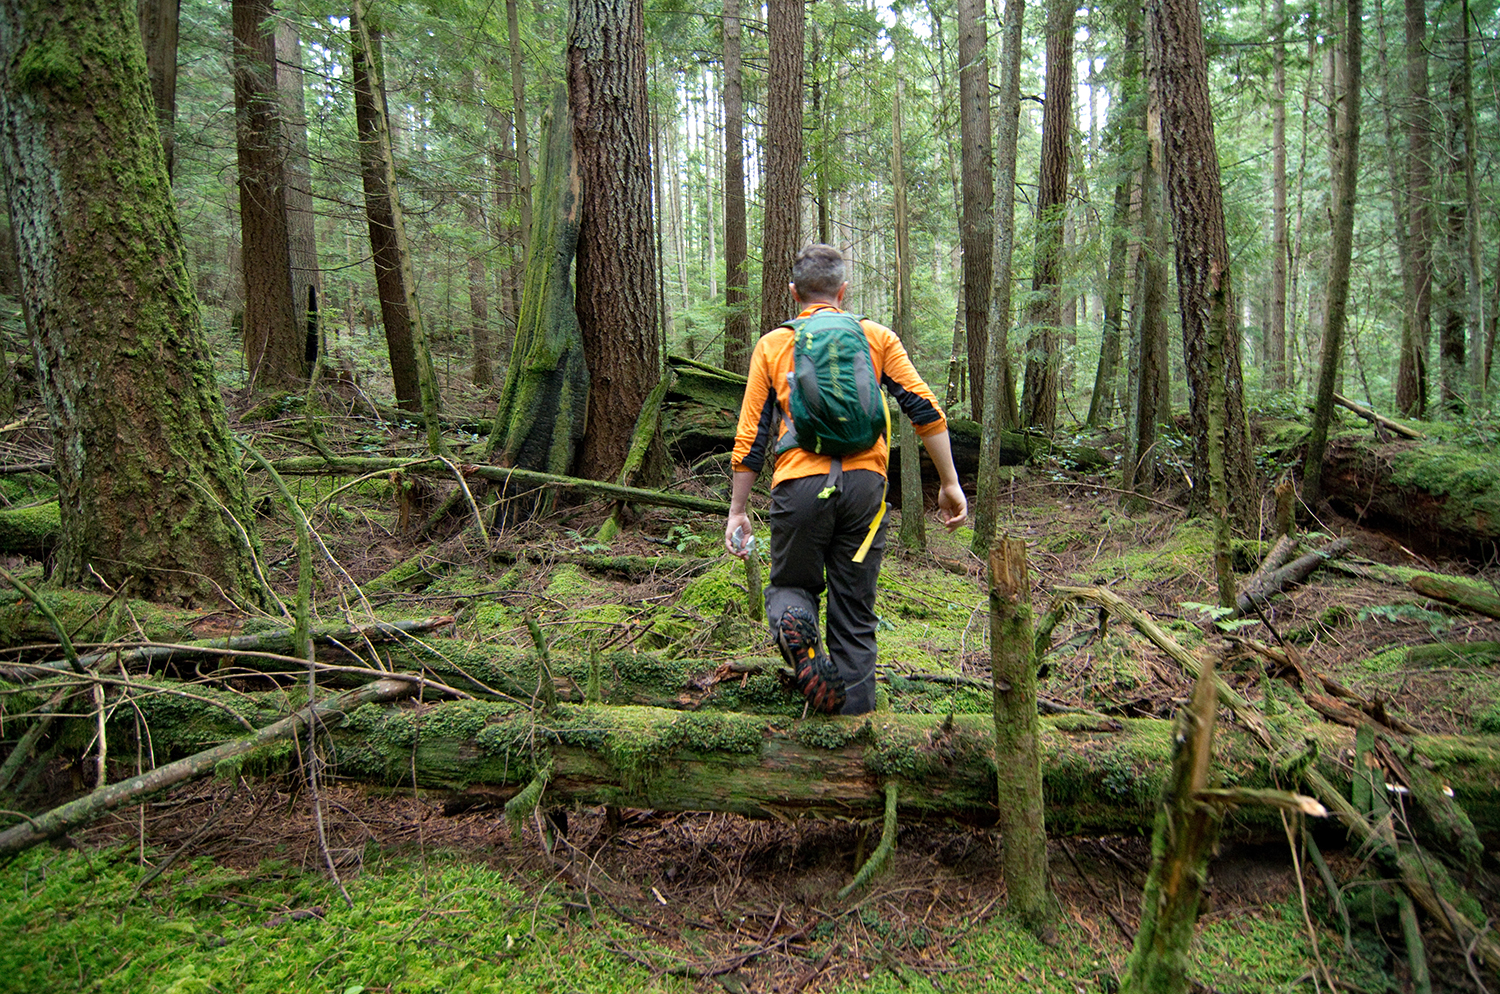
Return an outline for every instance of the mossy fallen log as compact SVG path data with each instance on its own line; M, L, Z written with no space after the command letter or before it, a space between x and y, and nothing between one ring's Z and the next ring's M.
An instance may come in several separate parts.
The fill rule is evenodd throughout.
M330 736L330 759L338 776L377 785L411 785L506 800L547 770L547 804L580 804L731 812L757 817L805 816L879 818L885 809L884 782L899 780L902 819L951 819L974 824L995 824L997 787L992 714L875 714L857 717L792 717L561 703L548 714L511 702L467 700L358 708ZM1149 827L1172 754L1172 724L1165 720L1066 715L1043 717L1041 743L1047 830L1054 835L1140 832ZM1455 792L1483 840L1500 836L1500 737L1415 736L1412 754ZM191 753L242 733L243 725L225 709L251 707L242 695L225 694L220 708L165 693L143 698L138 705L158 757ZM1238 726L1220 725L1216 745L1215 784L1257 789L1273 786L1278 772L1262 747ZM1299 735L1315 742L1323 775L1347 792L1352 730L1329 725L1298 728ZM1280 833L1279 819L1249 809L1235 816L1242 831ZM119 709L112 735L118 751L135 733L133 709ZM256 709L254 723L264 723L264 709Z
M1384 529L1406 545L1422 553L1464 556L1484 562L1493 556L1500 538L1500 460L1485 449L1424 441L1396 441L1380 443L1345 435L1331 442L1323 462L1324 488L1334 509L1366 526Z
M1463 643L1441 642L1409 648L1405 656L1406 665L1413 667L1457 667L1486 666L1500 664L1500 642L1485 642Z
M1411 578L1409 583L1412 589L1426 597L1442 601L1491 618L1500 619L1500 598L1491 593L1475 589L1472 584L1452 581L1436 575L1421 574Z
M56 500L32 506L0 509L0 552L21 555L38 560L45 560L58 543L61 534L60 511Z

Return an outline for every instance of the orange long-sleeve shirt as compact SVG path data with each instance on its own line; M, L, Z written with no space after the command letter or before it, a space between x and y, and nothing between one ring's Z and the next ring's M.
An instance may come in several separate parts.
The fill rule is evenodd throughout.
M790 328L780 326L761 337L753 352L732 455L732 467L737 471L759 472L768 456L774 459L773 486L785 480L829 474L832 458L794 446L776 455L777 444L791 420L788 375L794 368L794 335ZM946 429L946 419L932 392L916 371L898 337L889 328L869 320L860 321L869 341L876 380L885 388L900 409L914 423L918 435L926 437ZM885 475L888 451L888 441L882 436L870 449L841 457L844 470L867 469ZM825 309L839 310L833 304L819 302L805 307L798 317L805 317Z

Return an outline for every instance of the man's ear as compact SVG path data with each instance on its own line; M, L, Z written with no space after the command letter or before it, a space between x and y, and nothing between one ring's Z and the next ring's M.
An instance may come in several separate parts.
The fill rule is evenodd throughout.
M836 295L836 303L842 305L849 284L846 280L840 287Z
M798 293L796 285L794 282L789 282L788 285L790 291L795 301L800 304L803 303L802 299Z

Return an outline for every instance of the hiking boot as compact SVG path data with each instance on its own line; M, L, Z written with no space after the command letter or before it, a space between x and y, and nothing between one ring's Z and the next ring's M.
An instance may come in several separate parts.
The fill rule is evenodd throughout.
M845 685L836 665L821 649L816 620L806 609L794 605L784 611L779 622L777 641L784 657L794 672L797 689L810 703L815 710L826 713L838 713L845 701Z

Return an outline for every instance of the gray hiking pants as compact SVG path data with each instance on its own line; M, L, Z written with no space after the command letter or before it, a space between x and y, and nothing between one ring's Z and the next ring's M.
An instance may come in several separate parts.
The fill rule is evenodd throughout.
M817 618L820 596L827 590L827 614L824 647L846 683L846 700L841 714L860 714L875 710L876 626L875 600L888 518L883 519L863 563L852 562L885 495L885 478L872 470L856 470L839 473L836 491L823 499L818 496L830 482L819 475L783 481L772 490L769 583L765 590L765 607L774 640L781 615L789 606L800 605Z

